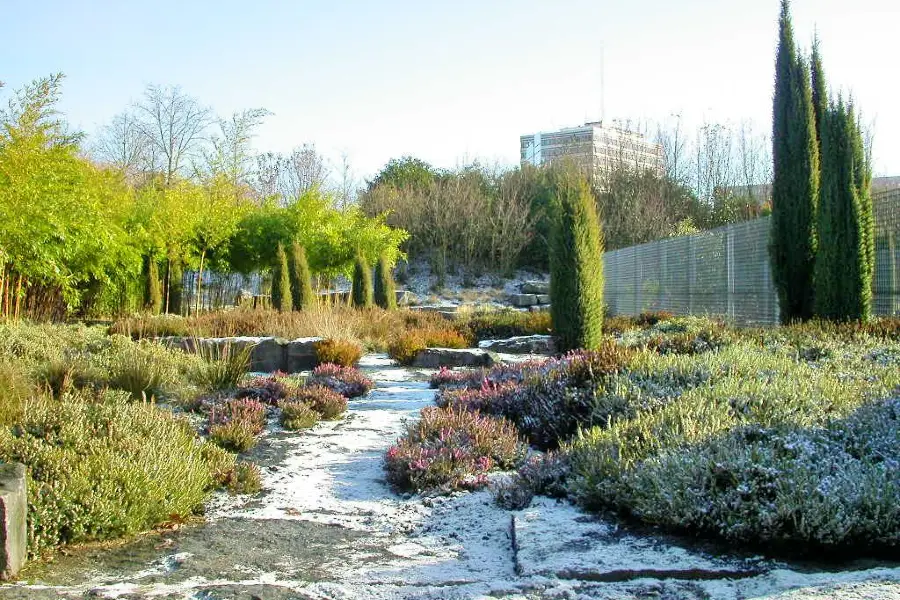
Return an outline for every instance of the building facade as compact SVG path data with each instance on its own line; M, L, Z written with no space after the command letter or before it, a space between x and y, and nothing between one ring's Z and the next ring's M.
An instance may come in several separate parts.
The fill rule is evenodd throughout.
M579 127L567 128L558 131L538 133L520 136L521 163L538 166L551 164L564 158L572 161L588 172L592 179L602 178L617 168L624 168L640 171L649 170L661 176L664 172L663 150L661 145L652 142L640 134L616 127L606 126L598 122L591 122Z

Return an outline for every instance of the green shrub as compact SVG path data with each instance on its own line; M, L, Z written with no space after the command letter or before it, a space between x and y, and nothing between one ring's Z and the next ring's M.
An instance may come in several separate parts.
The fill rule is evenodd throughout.
M519 440L515 427L505 419L486 416L465 409L431 407L423 409L419 420L409 425L405 434L386 454L385 463L388 481L399 489L418 491L439 488L447 490L462 488L476 488L487 484L486 473L496 469L509 469L518 465L524 456L525 449Z
M326 339L315 343L314 347L315 349L317 363L322 364L330 363L346 367L351 367L360 361L363 351L362 347L354 341L341 339Z
M382 254L376 266L374 285L374 300L376 305L386 310L393 310L397 308L396 290L392 272L392 268L387 254Z
M309 385L297 389L295 393L288 399L293 402L299 402L305 404L314 411L324 420L335 420L340 418L342 414L346 411L348 406L347 399L340 394L326 387L318 385Z
M17 461L27 465L29 478L28 541L29 556L36 557L60 545L110 539L138 533L175 518L185 518L200 510L208 492L215 484L209 452L188 422L150 404L132 403L125 393L78 391L55 400L43 395L32 396L28 402L28 411L21 413L14 425L0 428L0 459L10 462Z
M179 366L176 358L166 349L156 344L144 341L138 342L123 341L111 357L109 366L110 370L107 383L110 387L128 392L134 399L151 398L158 398L165 395L180 379Z
M306 256L305 248L295 241L292 245L291 249L290 264L291 287L293 307L294 310L306 310L312 308L316 305L317 298L313 289L311 273Z
M603 294L604 287L603 268L603 238L595 201L585 178L571 166L566 169L556 169L553 174L558 195L550 248L551 296L551 315L558 350L593 349L602 344L602 329L604 313Z
M193 372L192 377L195 383L207 391L227 390L236 388L250 369L251 357L253 346L248 345L237 347L230 344L220 345L209 343L205 343L195 338L194 345L202 361Z
M551 333L551 320L550 313L545 311L529 312L510 310L476 312L469 317L464 326L466 334L474 340L497 339L519 336L544 335Z
M355 262L352 283L352 294L351 292L352 305L357 308L369 308L373 306L374 300L371 268L365 258L362 254L357 254Z
M281 409L280 422L285 429L292 430L298 430L311 428L317 423L320 417L319 413L314 410L306 403L302 401L292 400L285 400L278 403Z
M224 486L230 493L235 494L256 495L262 490L262 479L260 470L257 464L250 462L242 461L235 464L234 468L230 472Z

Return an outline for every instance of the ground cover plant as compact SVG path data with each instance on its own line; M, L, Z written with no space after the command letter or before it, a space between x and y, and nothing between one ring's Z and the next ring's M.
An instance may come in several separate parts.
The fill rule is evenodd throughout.
M505 489L499 496L509 506L522 506L533 493L566 494L591 510L611 510L640 521L682 532L713 536L750 545L774 545L795 551L896 551L900 537L898 470L900 451L897 399L900 395L900 345L895 318L860 324L809 323L769 329L733 329L708 319L663 316L631 319L596 353L582 352L549 360L470 371L441 370L432 377L438 406L512 424L520 435L536 448L561 448L544 459L530 457L520 469L519 481L524 490ZM415 455L402 439L394 458Z
M42 556L62 545L112 539L132 535L167 522L186 519L200 512L212 490L223 486L240 493L253 493L259 487L251 464L236 465L234 455L201 438L189 420L166 406L189 405L193 396L208 391L196 377L198 370L208 366L206 359L145 341L135 342L96 327L2 323L0 327L0 460L21 462L27 466L29 497L28 524L28 556Z

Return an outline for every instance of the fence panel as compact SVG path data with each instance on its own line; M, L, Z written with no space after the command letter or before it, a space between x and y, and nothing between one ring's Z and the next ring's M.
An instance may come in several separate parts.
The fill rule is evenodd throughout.
M663 310L678 314L715 315L746 324L774 324L778 322L778 302L771 275L768 251L770 217L764 217L689 236L663 240L604 253L606 281L605 298L611 314L634 315L646 310ZM875 244L874 312L879 315L900 315L900 189L874 196Z

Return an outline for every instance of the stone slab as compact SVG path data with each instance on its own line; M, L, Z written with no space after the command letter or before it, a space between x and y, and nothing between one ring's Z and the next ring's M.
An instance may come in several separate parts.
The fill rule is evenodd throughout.
M26 467L20 463L2 463L0 467L0 579L7 580L14 578L25 564L27 553L27 531L26 527L27 501Z
M479 348L485 350L499 353L512 354L544 354L549 355L555 353L555 344L552 336L546 335L533 335L529 336L517 336L506 339L492 340L486 340L479 342Z
M315 350L315 343L322 340L322 338L301 338L286 343L286 363L284 371L288 373L293 373L313 369L318 363Z
M414 361L412 366L418 368L427 368L436 369L442 367L452 368L457 367L490 367L497 363L492 353L481 349L460 349L438 348L428 348L419 352Z
M551 299L550 295L546 294L541 294L536 296L537 302L537 304L542 305L547 305L551 303Z
M536 281L528 281L523 283L520 287L520 291L524 294L529 294L544 295L549 294L549 282L534 280Z
M533 306L538 304L538 296L531 294L513 294L509 296L509 301L513 306L523 308Z
M663 579L667 578L690 579L735 578L750 577L767 571L773 566L760 560L754 560L712 556L668 543L658 538L636 536L621 532L616 525L593 516L587 515L570 504L547 498L536 498L529 507L512 515L516 551L517 571L524 576L546 576L589 581L619 581L644 577Z

